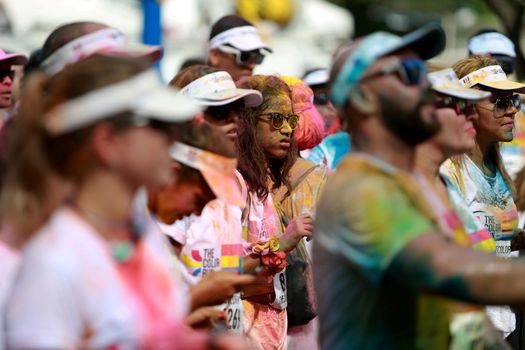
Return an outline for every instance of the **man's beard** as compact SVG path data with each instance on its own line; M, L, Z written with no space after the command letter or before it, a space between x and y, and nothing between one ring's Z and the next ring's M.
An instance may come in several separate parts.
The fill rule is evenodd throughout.
M382 110L382 118L387 129L409 145L415 146L429 139L437 133L440 128L440 124L435 118L431 121L424 120L421 114L422 107L427 104L430 97L430 91L421 92L420 98L417 104L413 109L409 110L403 108L401 103L397 102L393 102L382 94L378 95Z

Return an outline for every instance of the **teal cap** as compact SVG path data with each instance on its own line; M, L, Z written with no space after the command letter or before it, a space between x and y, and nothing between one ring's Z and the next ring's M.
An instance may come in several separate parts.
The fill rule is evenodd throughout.
M442 52L445 47L445 33L439 24L429 24L402 37L386 32L375 32L363 38L357 45L353 51L346 60L333 82L330 89L331 99L335 106L341 108L346 102L350 92L357 84L367 70L377 59L397 51L404 48L409 48L415 51L421 59L426 60L431 58Z

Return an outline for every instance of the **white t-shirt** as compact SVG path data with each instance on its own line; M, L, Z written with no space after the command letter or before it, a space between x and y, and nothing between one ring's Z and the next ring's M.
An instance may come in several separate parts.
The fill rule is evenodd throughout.
M0 241L0 317L0 350L5 349L4 322L4 317L3 317L7 304L7 300L11 290L20 260L20 256L18 252L6 245Z
M113 346L123 349L136 349L139 343L140 318L130 302L129 295L121 280L107 243L86 223L70 209L62 208L55 213L46 225L39 230L23 250L23 259L6 312L6 335L7 345L10 349L31 348L59 348L63 349L84 348L107 348Z

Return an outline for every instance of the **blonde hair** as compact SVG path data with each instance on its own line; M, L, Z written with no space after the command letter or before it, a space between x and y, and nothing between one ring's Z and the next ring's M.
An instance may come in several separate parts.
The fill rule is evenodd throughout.
M492 58L483 56L473 56L461 60L455 63L452 67L459 79L460 79L475 71L488 66L499 65L498 61ZM502 175L512 194L513 198L516 198L516 191L513 180L508 173L503 163L500 150L500 143L495 142L488 152L488 157L495 165ZM460 155L451 158L452 163L457 170L461 171L463 167L463 163L465 155Z

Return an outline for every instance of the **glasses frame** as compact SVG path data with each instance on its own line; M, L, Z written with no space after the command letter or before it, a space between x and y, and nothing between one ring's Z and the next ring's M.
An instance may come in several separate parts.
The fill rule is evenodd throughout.
M380 76L389 75L396 73L404 84L410 86L420 85L426 80L427 70L425 62L423 60L414 58L404 59L396 58L391 61L383 66L380 71L370 75L363 77L359 82L364 82L368 80L376 78ZM408 72L408 64L417 62L418 67L417 80L418 81L414 80Z
M288 124L292 131L296 129L298 125L300 116L294 113L291 113L286 116L284 114L276 112L272 112L274 113L264 113L260 114L258 119L265 122L269 123L271 126L277 130L281 130L284 126L284 120ZM276 123L276 118L281 116L282 120L280 123ZM260 118L260 117L265 115L269 115L272 117L269 119L264 118ZM291 124L291 120L296 120L296 122Z
M243 65L254 63L257 65L261 64L264 60L265 56L262 50L258 49L251 51L243 51L233 47L226 45L220 45L218 48L220 52L232 54L235 56L236 64ZM243 55L248 55L247 59L243 59Z
M473 111L474 105L467 100L451 96L445 96L444 98L436 99L434 106L438 109L445 108L450 108L454 110L458 116L462 114L466 116L470 114Z
M482 106L479 103L478 106L480 108L491 111L496 118L500 118L504 116L508 108L512 106L516 108L519 112L521 108L521 98L519 94L514 94L510 97L498 97L494 102L488 101L494 106L491 108L489 108ZM506 105L503 108L501 105L502 104ZM505 100L507 102L501 102ZM500 106L498 108L498 103Z

